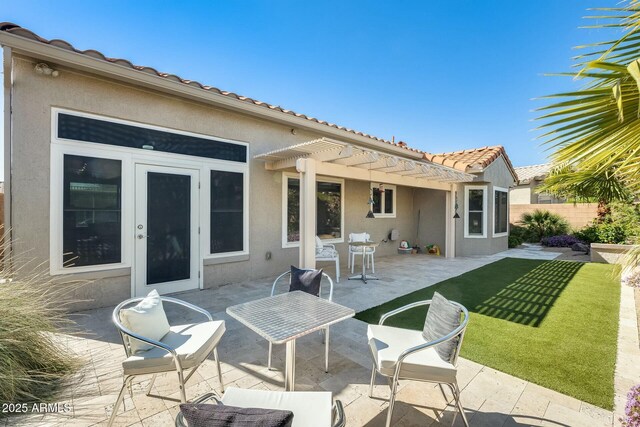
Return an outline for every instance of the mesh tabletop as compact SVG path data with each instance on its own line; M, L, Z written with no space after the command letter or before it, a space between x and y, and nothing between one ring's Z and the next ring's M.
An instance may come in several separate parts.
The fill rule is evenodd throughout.
M228 314L274 344L280 344L318 330L356 315L354 310L300 291L294 291L233 306L226 309Z

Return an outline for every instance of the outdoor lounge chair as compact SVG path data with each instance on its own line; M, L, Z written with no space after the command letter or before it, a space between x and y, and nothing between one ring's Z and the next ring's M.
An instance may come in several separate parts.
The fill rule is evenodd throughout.
M276 278L273 283L271 292L271 296L275 296L278 291L278 287L282 287L284 285L290 286L291 282L291 272L290 270L283 273ZM329 348L329 326L324 331L325 357L325 372L328 372ZM324 294L327 300L332 301L333 295L333 282L329 275L323 272L322 277L327 279L329 286L328 295ZM272 370L272 352L273 344L269 341L268 362L268 369ZM322 281L321 279L319 297L323 296L322 287ZM307 271L316 271L318 270L307 269ZM289 290L287 287L287 293Z
M346 423L342 403L337 399L332 406L331 392L290 392L247 389L229 388L219 401L212 392L197 399L193 403L204 403L208 401L212 401L218 404L243 408L256 408L286 410L294 413L292 427L344 427ZM181 411L177 416L175 422L176 427L188 427Z
M219 359L217 352L217 345L225 331L225 321L214 321L209 312L192 304L171 297L160 297L162 303L172 303L182 306L206 316L207 322L170 326L169 332L159 340L150 339L133 332L123 325L121 315L123 309L139 302L145 298L137 297L122 302L113 311L112 319L121 336L127 358L122 362L124 379L123 384L113 409L108 425L112 425L123 400L125 387L132 393L131 384L133 377L141 375L154 375L146 391L148 397L158 373L176 372L178 376L181 402L186 402L185 384L212 352L216 362L220 388L224 391L222 376ZM152 347L145 351L132 351L132 338ZM190 373L185 377L183 372L188 369L192 369Z
M335 262L336 274L336 282L339 283L340 273L339 255L334 244L324 244L320 238L316 235L316 261Z
M468 320L468 310L460 304L452 301L448 302L460 309L463 318L460 322L459 326L440 338L430 341L426 340L423 335L423 331L418 331L384 326L384 322L389 318L412 308L431 304L433 300L426 300L407 305L382 315L378 325L369 325L367 333L371 352L374 359L369 394L372 398L376 373L386 376L389 380L391 389L386 424L389 427L391 423L398 383L399 379L438 383L445 400L448 401L441 384L446 384L451 390L465 426L469 426L460 398L460 390L457 383L457 361ZM457 338L457 342L452 349L450 360L444 360L434 346L444 343Z

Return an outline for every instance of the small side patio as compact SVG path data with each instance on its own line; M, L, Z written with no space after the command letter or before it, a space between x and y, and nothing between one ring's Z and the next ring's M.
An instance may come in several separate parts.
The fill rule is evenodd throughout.
M613 413L465 359L459 361L458 379L462 392L462 401L471 425L478 426L546 425L555 426L613 426ZM329 390L344 403L348 426L382 426L385 421L389 388L385 380L378 378L372 399L368 397L371 362L366 337L367 324L359 320L351 319L332 326L329 373L323 372L323 343L316 333L298 340L296 390ZM66 389L63 398L72 410L66 414L32 415L27 418L10 418L7 425L106 425L122 382L121 365L124 355L120 338L110 320L112 307L78 313L75 317L80 335L60 337L69 350L78 353L87 362L76 383ZM227 330L219 346L225 385L243 388L281 390L283 385L284 347L274 346L274 372L266 368L268 342L226 314L225 309L232 305L269 296L271 279L260 281L232 284L213 289L176 294L178 298L194 303L209 311L215 319L225 319ZM344 267L341 282L335 285L334 301L359 311L376 306L394 298L486 265L505 257L554 258L559 254L533 250L512 250L490 256L465 258L448 258L423 255L385 257L376 261L376 272L380 280L367 283L346 280L348 273ZM172 426L180 403L176 377L172 375L159 375L148 398L145 394L150 378L138 377L133 386L133 397L126 393L123 412L116 419L116 425L157 426ZM394 411L394 426L450 425L454 412L449 393L446 402L436 384L401 381ZM214 360L207 360L186 385L188 400L219 388ZM193 320L167 307L168 320ZM462 425L458 416L456 425Z

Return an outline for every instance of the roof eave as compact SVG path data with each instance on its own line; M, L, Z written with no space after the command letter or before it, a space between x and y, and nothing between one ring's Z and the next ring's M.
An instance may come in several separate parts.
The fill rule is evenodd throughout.
M14 53L29 56L35 56L38 60L51 61L63 66L157 90L207 104L294 127L306 129L322 134L339 138L351 142L362 144L379 150L417 159L422 158L422 152L410 150L341 129L336 128L300 117L246 102L200 88L147 73L71 51L30 39L4 32L0 32L0 45L12 47Z

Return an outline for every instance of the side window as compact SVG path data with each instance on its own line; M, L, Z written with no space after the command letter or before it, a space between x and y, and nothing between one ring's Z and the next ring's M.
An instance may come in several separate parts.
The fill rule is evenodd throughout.
M63 201L63 264L65 268L117 263L121 263L122 245L122 215L121 211L122 181L122 165L120 160L116 160L74 155L64 155L63 176L64 176Z
M210 176L210 254L242 251L244 247L244 233L249 232L244 227L244 173L212 170Z
M487 190L487 186L465 186L465 237L476 238L482 238L486 237L486 228L487 200L486 196Z

